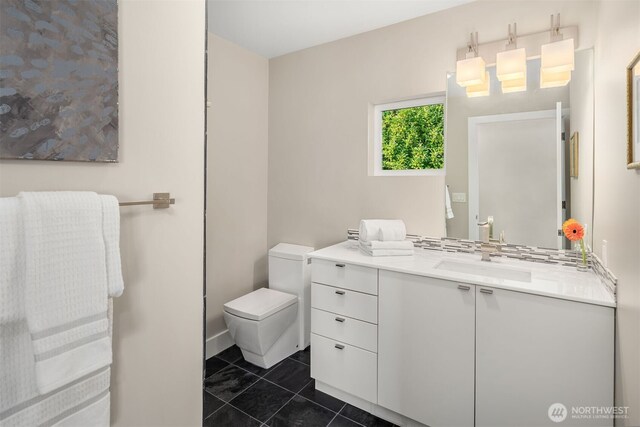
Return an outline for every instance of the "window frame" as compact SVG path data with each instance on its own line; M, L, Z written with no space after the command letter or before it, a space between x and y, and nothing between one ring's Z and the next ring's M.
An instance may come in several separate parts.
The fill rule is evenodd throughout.
M443 94L439 94L406 100L374 105L373 112L374 117L373 160L373 176L446 176L446 114L447 110L446 105L446 96ZM386 170L382 168L382 113L385 111L430 105L435 104L444 104L444 127L443 129L444 159L443 169L415 169L393 170Z

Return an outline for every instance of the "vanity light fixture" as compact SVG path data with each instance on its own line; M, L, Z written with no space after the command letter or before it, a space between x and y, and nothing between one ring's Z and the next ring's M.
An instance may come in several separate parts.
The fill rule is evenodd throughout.
M571 79L571 71L575 69L574 52L574 41L572 38L564 40L561 32L560 34L560 13L557 16L557 22L554 22L554 16L551 15L550 43L541 46L541 57L540 84L541 88L559 87L568 84Z
M525 91L527 87L526 81L527 65L527 61L525 48L517 48L517 28L514 22L512 33L511 29L511 25L508 26L508 37L505 51L497 53L496 58L496 74L498 79L501 83L503 93L507 93Z
M456 82L463 87L474 87L486 84L487 76L484 58L478 56L478 39L477 32L471 34L470 41L468 45L468 49L466 54L466 58L456 62Z
M489 72L485 72L485 76L484 83L479 84L466 87L466 91L467 97L475 97L488 96L490 93L490 79Z

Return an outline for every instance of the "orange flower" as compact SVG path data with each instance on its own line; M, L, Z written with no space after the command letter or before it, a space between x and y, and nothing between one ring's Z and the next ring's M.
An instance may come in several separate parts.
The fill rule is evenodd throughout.
M574 219L572 218L570 218L563 223L562 228L563 232L565 231L566 227L573 223L574 223L578 222Z
M563 225L563 230L565 235L569 240L574 241L578 241L584 238L584 229L582 225L576 221L572 219L566 221Z

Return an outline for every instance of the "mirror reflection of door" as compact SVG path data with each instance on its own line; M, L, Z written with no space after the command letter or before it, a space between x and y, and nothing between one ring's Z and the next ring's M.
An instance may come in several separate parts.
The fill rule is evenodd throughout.
M527 112L469 118L469 167L470 231L477 233L477 227L471 222L484 221L491 215L494 220L494 238L502 231L511 242L525 242L529 245L548 248L562 248L562 240L557 239L557 231L563 216L562 206L564 183L564 167L561 119L558 115L559 111L554 110Z

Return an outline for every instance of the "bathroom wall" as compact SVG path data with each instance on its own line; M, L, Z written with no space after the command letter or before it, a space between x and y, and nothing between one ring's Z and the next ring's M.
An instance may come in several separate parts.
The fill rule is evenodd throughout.
M347 227L356 227L361 218L388 217L405 219L409 232L437 236L444 234L444 177L368 177L368 108L370 104L443 92L446 88L446 73L455 69L456 49L466 45L469 32L478 30L480 42L505 38L508 23L517 22L520 35L548 28L550 14L561 12L564 25L580 25L579 49L593 46L595 30L595 2L553 1L483 1L469 4L276 58L270 60L268 240L270 246L282 241L320 247L344 240Z
M207 338L211 338L226 330L222 307L224 303L265 285L267 281L267 215L268 81L269 69L268 60L215 35L209 33L208 99L211 103L208 114L207 214ZM209 347L216 346L215 341L210 341Z
M596 48L595 97L596 101L595 114L595 166L594 247L597 254L602 254L602 240L607 239L609 266L619 279L617 290L616 359L616 405L630 407L630 419L618 420L617 426L640 426L640 210L640 170L626 170L626 85L625 68L640 48L640 1L601 1L598 6L598 35Z
M61 163L33 161L0 161L0 196L15 196L19 191L42 190L89 190L116 195L121 201L150 199L153 192L171 192L177 204L168 210L154 210L147 206L122 208L121 245L125 284L124 294L114 301L114 361L112 373L112 426L201 426L202 361L204 161L204 87L205 3L200 0L179 1L119 0L120 164Z

